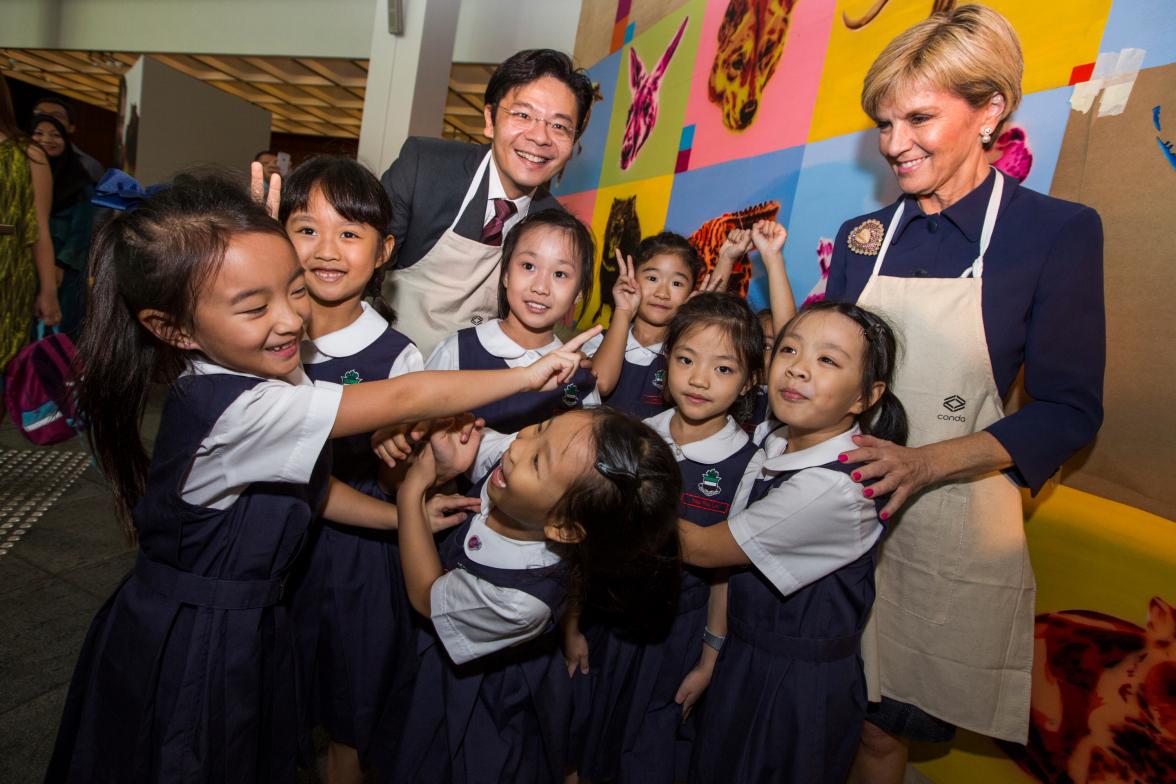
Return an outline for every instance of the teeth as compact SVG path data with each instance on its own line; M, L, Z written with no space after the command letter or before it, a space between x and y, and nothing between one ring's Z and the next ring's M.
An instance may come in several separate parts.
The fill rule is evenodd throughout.
M524 159L534 163L545 163L547 159L528 153L516 150L516 154Z
M912 168L923 160L925 160L926 155L924 157L909 161L899 162L899 167L904 169L908 169Z
M319 278L329 282L332 282L337 280L344 276L344 272L336 270L319 270L317 269L312 272Z
M544 311L548 310L550 306L539 303L529 302L525 302L526 306L532 309Z

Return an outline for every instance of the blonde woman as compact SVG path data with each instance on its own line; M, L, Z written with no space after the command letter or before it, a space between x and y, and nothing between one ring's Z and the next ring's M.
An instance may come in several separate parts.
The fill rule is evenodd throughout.
M861 104L879 128L879 147L904 193L897 203L845 222L836 241L826 296L874 309L893 322L905 346L894 386L910 417L909 447L861 436L845 459L866 464L854 478L873 486L862 493L891 496L881 514L894 528L882 547L877 576L878 597L863 644L872 705L850 781L897 782L903 778L908 740L947 741L958 727L1016 742L1025 742L1028 730L1035 585L1024 537L1019 485L1036 492L1067 459L1093 439L1101 423L1105 338L1101 221L1092 209L1032 192L989 166L985 155L1020 101L1023 60L1016 32L1000 14L981 6L967 5L935 15L900 34L880 54L865 78ZM1003 402L1021 371L1032 402L1011 414Z

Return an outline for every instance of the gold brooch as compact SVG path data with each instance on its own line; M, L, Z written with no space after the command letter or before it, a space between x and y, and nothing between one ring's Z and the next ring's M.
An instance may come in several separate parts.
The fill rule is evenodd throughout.
M870 256L877 255L882 245L885 230L883 224L878 219L869 219L850 231L848 238L848 245L850 250L858 254Z

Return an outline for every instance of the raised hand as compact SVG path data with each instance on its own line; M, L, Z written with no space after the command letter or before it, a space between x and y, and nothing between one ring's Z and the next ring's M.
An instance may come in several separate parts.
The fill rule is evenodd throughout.
M251 164L250 171L250 187L251 195L255 202L264 206L271 218L278 219L281 191L281 175L277 173L271 174L268 193L266 192L264 184L264 170L261 163L256 161Z
M468 515L476 513L480 510L480 498L472 498L459 495L437 494L432 497L426 502L425 506L431 528L434 533L450 528L464 522Z
M760 220L755 223L751 230L751 241L762 257L769 255L779 256L787 238L787 230L779 223L768 220Z
M476 458L483 434L484 421L468 413L439 424L428 437L436 464L437 477L440 482L445 482L469 470Z
M599 334L604 328L600 325L595 325L567 342L557 350L553 351L526 368L519 368L529 374L528 388L537 391L548 391L561 387L569 382L579 368L584 357L580 352L581 347L589 340Z
M751 230L739 228L734 228L729 231L726 239L720 248L718 258L714 269L710 274L706 282L707 288L700 287L700 290L726 290L727 283L736 264L745 257L752 245Z
M632 316L637 312L641 302L640 288L635 275L635 267L632 257L623 257L618 247L616 254L618 277L612 289L612 293L614 305L614 315L618 312L625 312Z

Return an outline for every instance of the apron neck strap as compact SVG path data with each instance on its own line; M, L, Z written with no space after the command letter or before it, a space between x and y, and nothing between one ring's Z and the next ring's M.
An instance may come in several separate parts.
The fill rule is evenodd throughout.
M1000 206L1004 184L1003 175L999 170L995 170L994 184L986 209L979 245L979 254L972 264L959 277L968 277L981 278L983 271L983 259L991 240ZM906 202L905 198L899 202L886 232L871 274L871 278L878 276L885 256L890 246L904 211Z
M478 190L480 184L489 167L493 150L488 150L478 167L453 221L447 231L453 231Z

